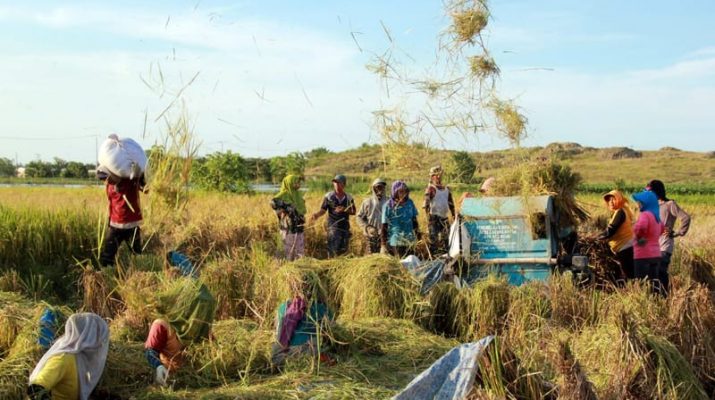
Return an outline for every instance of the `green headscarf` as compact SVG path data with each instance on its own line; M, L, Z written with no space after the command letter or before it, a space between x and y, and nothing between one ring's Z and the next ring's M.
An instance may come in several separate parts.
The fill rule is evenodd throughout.
M288 204L292 205L300 215L305 215L307 211L303 197L299 190L293 188L294 185L302 180L301 176L293 175L287 175L282 181L280 191L274 198L279 199Z
M183 343L193 342L208 337L210 326L213 321L216 307L216 301L205 285L191 279L185 278L179 280L178 291L164 298L163 301L168 301L168 303L163 303L170 308L165 314L166 318Z

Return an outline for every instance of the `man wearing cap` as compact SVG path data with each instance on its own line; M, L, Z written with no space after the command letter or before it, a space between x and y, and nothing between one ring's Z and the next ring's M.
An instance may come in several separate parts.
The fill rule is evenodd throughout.
M327 237L328 253L329 257L333 257L347 253L350 234L349 216L356 214L356 209L353 198L344 190L347 182L346 177L341 174L337 174L332 181L334 190L325 194L320 210L311 216L311 223L327 212L328 213L327 226Z
M442 184L442 179L443 169L440 165L430 168L430 180L425 191L424 207L429 219L429 248L432 255L448 251L449 226L448 212L455 218L455 209L452 195L449 189Z
M374 254L380 252L380 237L382 209L388 199L385 195L386 182L383 178L378 178L373 181L371 188L372 195L364 200L361 205L360 209L357 214L357 221L364 233L368 243L367 249L369 253Z

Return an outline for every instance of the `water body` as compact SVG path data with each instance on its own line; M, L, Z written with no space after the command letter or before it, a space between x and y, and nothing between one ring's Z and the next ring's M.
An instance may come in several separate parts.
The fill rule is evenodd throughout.
M102 184L64 184L42 183L0 183L0 188L11 188L15 187L24 188L74 188L78 189L90 187L102 187ZM258 183L250 185L251 189L258 193L271 193L276 192L280 189L280 185L269 183ZM301 188L301 190L306 190L305 188Z

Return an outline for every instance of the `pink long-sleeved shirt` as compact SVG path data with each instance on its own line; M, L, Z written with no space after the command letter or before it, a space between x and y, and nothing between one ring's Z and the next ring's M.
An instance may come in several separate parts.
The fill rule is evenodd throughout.
M655 217L651 212L645 211L640 213L638 219L634 225L633 230L636 241L634 248L634 259L660 258L661 254L659 242L659 238L663 231L663 225L656 221Z

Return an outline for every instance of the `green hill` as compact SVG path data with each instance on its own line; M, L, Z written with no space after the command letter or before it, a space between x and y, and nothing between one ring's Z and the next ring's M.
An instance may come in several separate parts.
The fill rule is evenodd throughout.
M639 151L627 148L597 148L585 147L575 143L553 143L548 146L470 153L478 167L472 182L479 182L490 175L498 177L505 168L527 160L542 157L553 157L570 166L582 175L586 184L593 185L611 185L617 181L632 185L642 186L651 179L660 179L670 184L685 186L715 186L715 152L707 153L684 151L673 148L665 148L655 151ZM306 175L313 177L329 177L338 172L347 174L359 181L366 181L378 175L391 179L400 178L415 182L427 179L427 172L432 165L439 164L447 166L451 157L456 151L425 148L417 145L406 150L408 162L400 166L389 165L386 169L384 162L390 158L379 145L364 145L359 148L341 152L329 153L309 158Z

